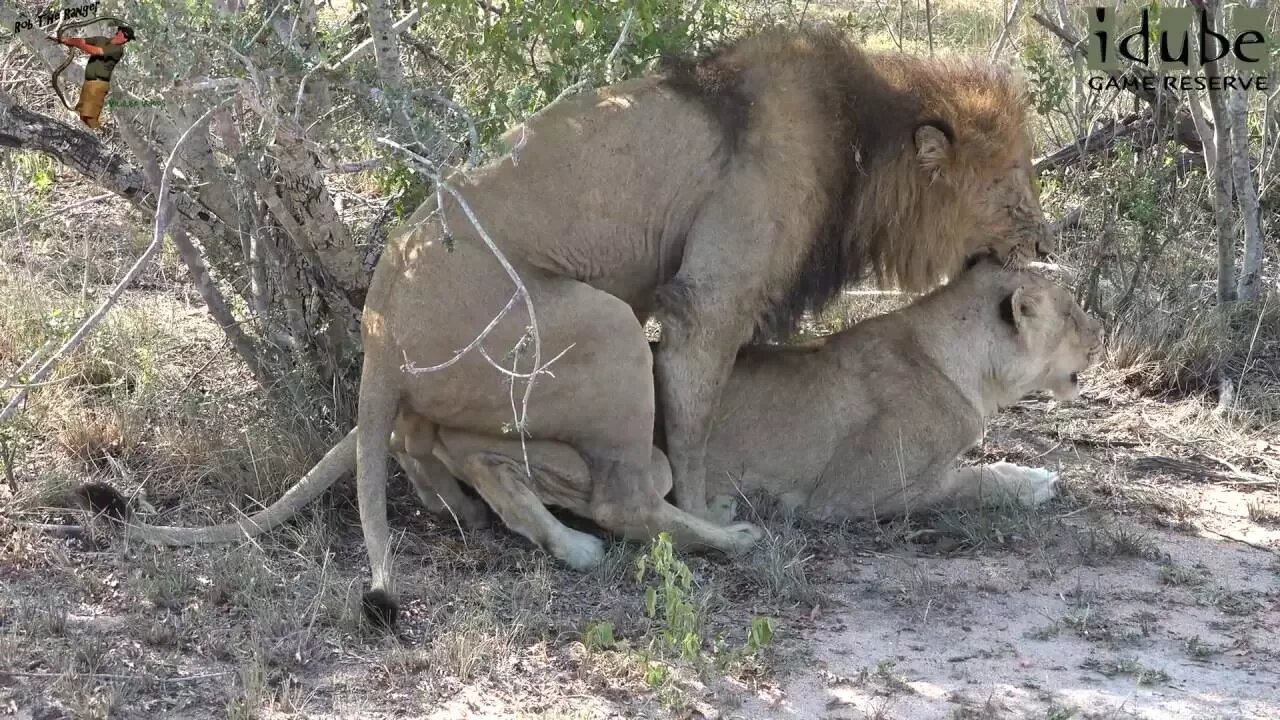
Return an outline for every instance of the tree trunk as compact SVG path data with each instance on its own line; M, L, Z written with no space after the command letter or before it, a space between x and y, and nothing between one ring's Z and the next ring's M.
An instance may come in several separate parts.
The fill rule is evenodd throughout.
M392 123L405 142L420 142L408 113L409 99L407 94L398 45L398 33L395 28L387 0L362 0L366 10L366 18L370 28L380 85L391 113Z
M1210 79L1210 87L1207 91L1214 127L1213 141L1216 151L1216 161L1211 172L1213 187L1213 202L1217 237L1218 257L1217 298L1220 304L1232 301L1236 298L1235 265L1235 238L1232 208L1232 161L1231 124L1224 90L1215 90L1212 86L1216 83L1220 88L1222 74L1219 62L1213 61L1204 64L1205 76ZM1214 30L1219 16L1220 0L1207 0L1202 4L1206 12L1205 19L1206 31Z
M1232 177L1241 220L1244 228L1244 254L1236 290L1236 298L1248 300L1256 298L1261 280L1263 257L1263 238L1258 197L1250 165L1249 141L1247 121L1247 101L1244 91L1236 90L1231 93L1228 110L1231 123L1232 161Z

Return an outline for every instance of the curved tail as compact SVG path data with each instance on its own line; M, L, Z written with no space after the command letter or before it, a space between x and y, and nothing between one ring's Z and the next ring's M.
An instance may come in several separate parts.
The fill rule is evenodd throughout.
M139 524L128 524L130 533L150 544L172 546L224 543L255 537L282 524L331 486L346 473L354 469L356 458L356 427L326 453L320 461L282 496L267 508L232 523L196 528Z

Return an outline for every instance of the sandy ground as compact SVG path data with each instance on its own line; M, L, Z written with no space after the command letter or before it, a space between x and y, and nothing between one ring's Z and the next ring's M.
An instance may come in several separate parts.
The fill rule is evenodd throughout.
M937 559L855 558L846 563L847 580L835 589L842 608L822 616L822 627L805 631L814 659L785 680L777 697L756 699L726 717L848 718L1077 717L1123 717L1188 720L1280 717L1280 616L1274 555L1211 537L1186 537L1156 531L1152 540L1179 566L1205 569L1226 592L1259 604L1253 612L1241 615L1214 604L1206 594L1162 584L1158 567L1143 559L1130 559L1105 567L1075 567L1046 578L1044 568L1025 558L1011 556ZM858 590L887 576L903 576L932 587L936 595L905 608ZM1067 523L1068 532L1080 530L1077 523Z
M0 580L0 717L32 718L564 718L772 718L821 719L1040 718L1260 719L1280 716L1280 492L1261 478L1162 472L1134 461L1151 455L1202 458L1172 444L1168 429L1202 415L1199 409L1147 402L1136 415L1131 399L1096 398L1068 412L1034 400L1001 415L970 460L1003 459L1060 468L1062 496L1040 512L946 517L878 527L793 527L767 516L769 526L802 544L777 551L785 565L803 567L804 593L762 581L756 557L736 561L688 555L706 618L706 637L721 635L738 644L752 616L774 618L776 638L753 662L725 667L710 661L699 671L672 659L670 681L656 686L644 679L644 648L659 632L643 615L644 587L634 580L635 546L615 546L611 566L585 576L559 568L546 555L502 529L458 533L422 515L403 482L393 489L393 524L403 531L398 564L405 601L402 634L393 640L361 628L353 603L366 571L348 485L338 491L339 501L258 545L208 549L152 549L109 535L96 544L53 538L6 526ZM621 644L612 650L587 650L585 627L610 621ZM1254 441L1254 470L1271 468L1276 446ZM1144 434L1163 437L1162 444L1133 440Z

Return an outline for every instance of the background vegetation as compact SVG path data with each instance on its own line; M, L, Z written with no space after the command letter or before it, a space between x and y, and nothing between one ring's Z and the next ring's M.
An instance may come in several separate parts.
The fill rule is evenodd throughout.
M664 54L696 52L766 24L836 23L874 49L987 55L1024 75L1032 98L1042 201L1060 233L1059 271L1108 329L1107 357L1098 377L1144 407L1177 407L1211 423L1235 470L1270 476L1280 464L1273 441L1280 418L1280 336L1276 169L1280 138L1275 92L1146 97L1122 90L1090 90L1083 61L1067 40L1085 35L1084 6L1059 0L759 0L481 0L103 1L100 13L126 18L139 33L116 74L102 132L87 132L53 95L47 75L65 50L40 39L54 28L9 33L0 61L0 375L0 404L11 404L0 425L2 557L17 567L42 567L51 551L24 527L57 518L66 488L95 477L135 490L185 523L205 522L274 498L350 426L359 360L359 310L386 233L434 190L428 175L437 168L483 160L503 130L568 92L644 73ZM333 567L352 577L359 557L333 535L351 516L345 488L275 546L249 546L176 572L162 554L136 549L75 571L76 585L37 607L8 598L0 612L0 667L32 638L64 638L23 655L26 671L49 674L59 706L81 716L110 716L164 682L112 679L128 652L67 641L66 616L77 603L143 603L142 630L149 647L215 659L233 673L191 701L239 717L306 706L297 680L336 631L367 661L374 653L351 621L350 594ZM431 645L377 656L391 687L429 666L433 693L444 695L490 672L514 649L577 633L588 651L675 708L664 658L694 656L682 672L760 676L773 627L766 618L714 616L717 600L684 582L678 559L664 558L663 612L644 611L644 573L630 593L630 619L547 620L542 615L558 592L598 609L631 574L628 557L584 587L563 592L517 559L486 581L458 587L459 601L420 611L446 629ZM183 133L208 111L211 119L183 142L172 161L171 215L158 250L83 344L38 373L151 244L164 166ZM803 539L787 530L739 581L782 605L810 600ZM845 324L868 309L852 301L813 321L815 333ZM451 550L429 557L446 572L485 561ZM0 27L44 9L7 3L0 7ZM228 622L212 629L194 620L212 609ZM62 80L70 97L77 91L80 61ZM426 168L395 148L396 144L430 160ZM508 557L491 537L485 552ZM1127 23L1139 5L1122 4ZM453 530L435 527L434 544Z

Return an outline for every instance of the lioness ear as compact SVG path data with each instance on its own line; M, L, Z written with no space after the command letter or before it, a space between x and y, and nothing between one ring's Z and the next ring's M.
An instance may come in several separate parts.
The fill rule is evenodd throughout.
M1022 286L1013 291L1001 304L1000 313L1002 318L1011 325L1019 332L1025 331L1028 323L1039 314L1039 299L1035 291Z
M935 176L943 170L951 155L952 137L951 128L944 122L936 121L920 125L916 130L914 136L918 161L923 169Z

